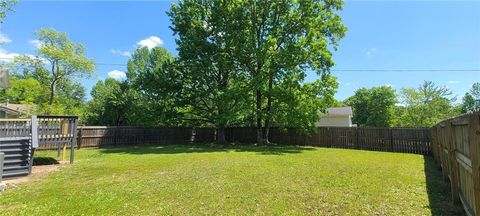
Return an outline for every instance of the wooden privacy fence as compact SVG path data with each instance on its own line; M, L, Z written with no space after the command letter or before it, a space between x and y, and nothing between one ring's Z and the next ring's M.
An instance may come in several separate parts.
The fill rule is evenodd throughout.
M443 121L435 126L431 128L432 138L432 152L435 159L440 163L444 177L450 181L453 202L462 204L468 215L480 215L480 123L480 117L479 113L472 113Z
M77 143L79 148L87 148L104 146L127 145L148 145L177 144L209 142L214 142L215 130L211 128L198 128L200 129L178 127L168 128L148 128L134 127L112 126L84 126L78 128L78 139ZM45 145L38 148L41 150L51 150L56 148L56 145Z
M270 141L282 145L297 145L340 148L344 148L368 150L412 153L429 155L431 151L430 134L429 129L423 128L410 129L406 128L363 128L341 127L319 127L312 133L307 134L299 133L292 129L285 131L276 128L272 128L270 134ZM211 128L150 128L128 127L87 126L78 128L78 145L80 148L85 147L96 147L110 145L143 145L166 144L177 144L211 142L215 142L215 129ZM256 143L256 128L226 128L226 138L228 142L249 143ZM55 146L44 145L41 149L53 149Z
M429 155L431 151L430 133L428 128L368 128L346 127L317 127L314 132L306 134L297 132L293 129L289 129L285 131L277 128L270 129L269 141L282 145L295 145L342 148L379 151L396 152L411 153ZM244 143L254 143L256 138L256 128L227 128L226 135L228 141Z

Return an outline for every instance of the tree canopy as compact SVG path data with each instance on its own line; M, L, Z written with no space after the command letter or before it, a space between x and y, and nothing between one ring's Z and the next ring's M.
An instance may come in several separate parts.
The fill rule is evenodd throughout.
M388 127L393 126L394 121L395 117L395 104L397 103L397 99L395 91L392 87L386 86L381 86L379 87L374 87L370 89L364 88L358 89L352 97L348 98L345 102L347 105L352 106L353 112L353 117L352 121L360 126L373 127Z
M192 108L197 110L198 115L209 115L206 119L214 120L213 124L219 128L236 121L233 116L249 116L240 114L243 106L250 107L254 116L257 129L257 142L262 143L268 141L268 128L272 125L274 109L278 113L281 99L275 97L275 90L288 79L294 80L298 88L291 88L290 97L308 96L308 92L294 93L296 91L308 91L304 81L307 71L313 71L328 80L329 68L333 65L331 49L335 49L339 40L344 36L346 30L337 11L342 9L342 1L316 1L312 0L302 1L287 0L279 1L211 1L185 0L173 5L169 13L172 23L172 30L178 35L179 59L182 67L194 81L191 85L198 94L194 98L200 101ZM300 112L296 114L320 113L323 106L310 107L309 112ZM319 105L317 103L297 103L298 106L309 104ZM323 95L316 94L315 99L322 100ZM324 94L331 91L318 91ZM223 138L220 129L219 139ZM309 121L304 125L313 125ZM264 125L267 133L263 134ZM336 86L333 82L325 82Z
M401 126L408 127L430 127L443 120L454 116L457 114L452 103L457 99L451 96L452 92L448 88L440 86L436 86L432 81L426 81L416 89L401 89L401 102L404 106L401 113L401 120L402 118Z
M473 84L471 89L464 95L463 100L462 107L461 109L462 113L475 112L480 112L480 83L478 82Z

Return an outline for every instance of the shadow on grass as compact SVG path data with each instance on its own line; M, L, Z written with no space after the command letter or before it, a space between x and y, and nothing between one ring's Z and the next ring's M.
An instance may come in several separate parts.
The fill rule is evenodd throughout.
M35 166L48 165L59 164L59 163L55 158L49 157L34 157L33 164Z
M315 150L316 149L311 147L297 146L286 146L264 145L257 146L253 145L226 145L210 144L196 144L174 145L148 146L127 146L109 147L105 147L101 148L101 153L116 153L139 154L170 154L193 153L201 153L224 152L234 151L235 152L255 152L262 155L277 155L290 154L301 153L307 151Z
M425 170L427 191L429 199L429 203L432 215L465 215L463 209L459 206L453 204L451 197L450 186L448 182L443 179L441 170L439 166L432 157L428 156L424 156L424 164Z

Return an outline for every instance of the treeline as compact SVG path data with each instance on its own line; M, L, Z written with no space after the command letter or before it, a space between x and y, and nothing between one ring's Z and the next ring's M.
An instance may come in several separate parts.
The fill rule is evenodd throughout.
M127 80L117 81L110 79L97 83L92 92L93 99L89 103L91 111L87 117L88 123L118 125L175 126L187 125L192 126L212 126L218 129L217 137L220 142L225 141L224 128L230 126L253 126L257 128L257 139L259 143L268 142L269 128L273 126L284 127L294 127L306 130L313 128L323 111L334 103L334 95L338 86L335 78L330 74L329 69L333 66L332 51L343 36L346 30L337 11L343 7L341 1L290 1L181 1L173 6L168 13L178 48L178 57L174 57L164 48L143 48L136 50L128 64ZM319 78L312 82L304 82L308 72L316 72Z
M295 127L306 130L313 128L321 113L333 104L338 83L329 71L333 65L332 52L346 31L338 12L343 6L341 1L292 0L278 1L205 1L185 0L173 5L168 14L178 47L178 57L173 56L163 48L139 48L128 63L127 79L122 81L109 79L99 82L92 90L92 100L85 105L82 114L84 123L110 125L177 126L212 126L218 128L218 141L224 141L224 129L228 126L255 126L257 130L257 142L266 143L270 126ZM63 34L50 29L43 29L38 34L41 44L38 58L24 56L24 61L19 59L14 65L22 70L14 75L12 86L20 82L28 82L40 89L40 94L15 96L15 92L24 91L13 86L6 95L9 101L39 104L40 112L51 113L79 113L83 105L63 101L63 96L82 102L84 91L67 91L76 86L75 78L90 74L94 67L92 62L85 57L82 46L72 42ZM306 83L305 78L308 72L318 73L318 80Z
M239 126L257 127L257 142L268 142L269 127L293 127L306 131L312 129L328 107L345 105L352 106L354 111L353 121L360 126L391 127L428 127L441 120L465 112L480 110L480 84L476 83L464 97L462 104L455 104L455 98L448 89L427 81L417 89L403 89L397 93L393 88L385 86L358 89L353 96L342 102L335 101L334 96L339 84L329 70L334 64L331 54L346 31L338 12L342 7L341 1L318 1L314 0L298 1L207 1L185 0L174 4L168 13L178 48L178 56L174 56L164 48L139 48L133 54L127 65L126 79L120 80L109 78L98 82L91 91L92 100L85 101L85 89L79 82L80 78L91 76L95 68L94 61L86 57L83 45L71 41L66 34L52 29L42 29L37 33L39 44L37 56L20 56L7 65L12 73L11 88L0 90L0 102L36 104L38 114L59 114L80 115L81 124L94 125L128 125L152 127L165 126L201 126L216 127L219 142L224 142L224 127ZM317 73L317 79L311 82L305 82L306 73Z
M430 81L426 81L417 88L406 88L402 89L397 93L392 87L386 86L374 87L369 89L365 88L361 88L356 91L354 95L343 101L343 104L353 107L353 122L365 127L430 127L443 120L449 118L456 116L462 113L475 112L480 111L480 83L474 83L469 91L462 97L462 103L455 104L457 99L447 87L439 86Z

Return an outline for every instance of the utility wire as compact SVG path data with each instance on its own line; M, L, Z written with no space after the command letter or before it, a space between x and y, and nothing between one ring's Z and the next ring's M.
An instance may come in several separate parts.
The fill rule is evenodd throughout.
M331 71L338 72L480 72L480 69L440 69L436 68L434 69L331 69ZM105 66L126 66L126 64L118 63L117 63L95 62L96 65ZM0 60L11 60L11 58L0 58Z

